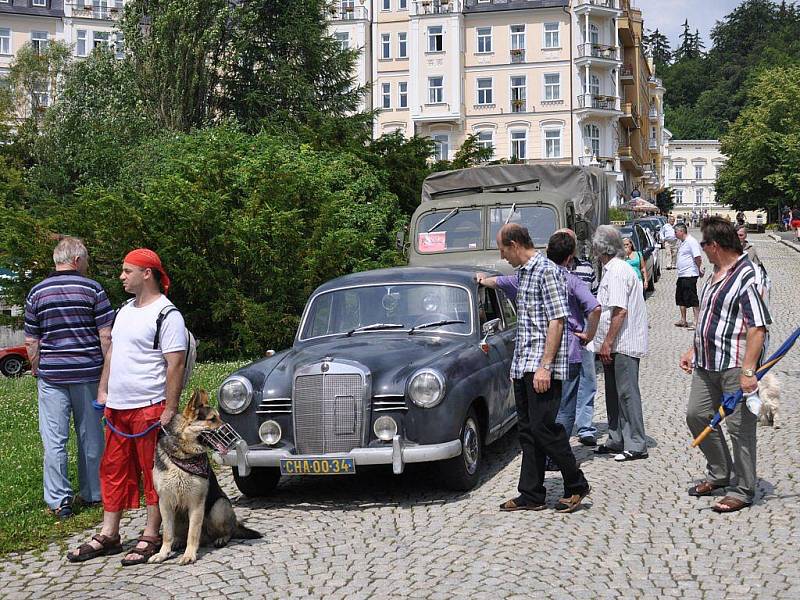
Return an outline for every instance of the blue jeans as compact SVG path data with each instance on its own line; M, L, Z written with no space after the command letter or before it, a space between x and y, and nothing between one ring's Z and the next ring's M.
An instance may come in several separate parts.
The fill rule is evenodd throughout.
M569 368L568 378L563 381L561 406L556 420L565 428L568 436L572 435L573 427L577 427L577 436L582 437L591 436L596 437L597 429L593 426L594 402L596 389L595 354L582 347L582 363L570 363Z
M99 466L104 447L104 435L101 420L102 413L94 409L91 402L97 398L98 382L60 385L49 383L39 377L38 385L39 428L44 450L43 473L44 500L51 509L59 507L62 501L73 496L67 470L67 444L69 436L70 415L72 413L77 436L79 493L86 502L96 502L101 500L99 476Z

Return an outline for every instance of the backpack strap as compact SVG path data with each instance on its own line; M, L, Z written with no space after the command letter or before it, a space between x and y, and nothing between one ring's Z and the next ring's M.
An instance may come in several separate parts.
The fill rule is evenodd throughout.
M156 321L156 330L153 343L153 349L155 350L159 349L160 343L160 335L163 321L171 312L179 310L173 305L170 305L165 307L160 311Z

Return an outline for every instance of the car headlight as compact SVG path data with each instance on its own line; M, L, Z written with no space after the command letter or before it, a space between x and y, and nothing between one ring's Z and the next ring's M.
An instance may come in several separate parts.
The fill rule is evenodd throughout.
M219 406L226 412L230 414L238 414L243 412L249 405L251 401L253 393L252 385L249 380L244 377L234 375L225 381L221 386L218 393Z
M430 408L435 406L440 403L444 395L445 388L444 383L444 378L439 372L428 369L424 369L414 374L410 380L408 387L408 394L414 404L424 408Z

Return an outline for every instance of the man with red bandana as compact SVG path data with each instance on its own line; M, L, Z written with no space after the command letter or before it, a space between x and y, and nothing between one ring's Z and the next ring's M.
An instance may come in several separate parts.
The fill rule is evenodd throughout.
M152 472L159 425L167 425L177 411L181 390L187 341L183 318L166 296L171 283L157 253L141 248L128 253L124 260L120 279L126 292L135 296L118 311L112 328L111 341L100 380L97 403L105 406L106 427L104 452L100 467L100 478L104 509L103 525L100 534L66 555L70 562L81 562L95 557L122 552L119 530L123 510L139 508L139 479L143 485L147 511L146 527L137 544L122 560L123 566L145 563L162 546L159 531L161 520L158 504L158 497L153 485ZM165 315L158 328L159 315Z

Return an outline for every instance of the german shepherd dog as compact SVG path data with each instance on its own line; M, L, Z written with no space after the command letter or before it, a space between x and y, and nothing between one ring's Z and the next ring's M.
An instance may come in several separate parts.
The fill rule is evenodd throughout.
M237 519L230 501L220 487L208 460L207 451L214 440L203 436L204 432L212 432L223 426L218 411L208 404L208 393L204 390L195 390L183 412L175 415L165 428L157 443L153 472L154 485L159 497L159 504L163 525L163 541L160 551L149 559L149 563L159 563L169 558L173 547L182 547L185 543L185 551L178 564L184 565L195 562L199 545L225 546L231 539L255 539L263 537L260 533L245 527Z

